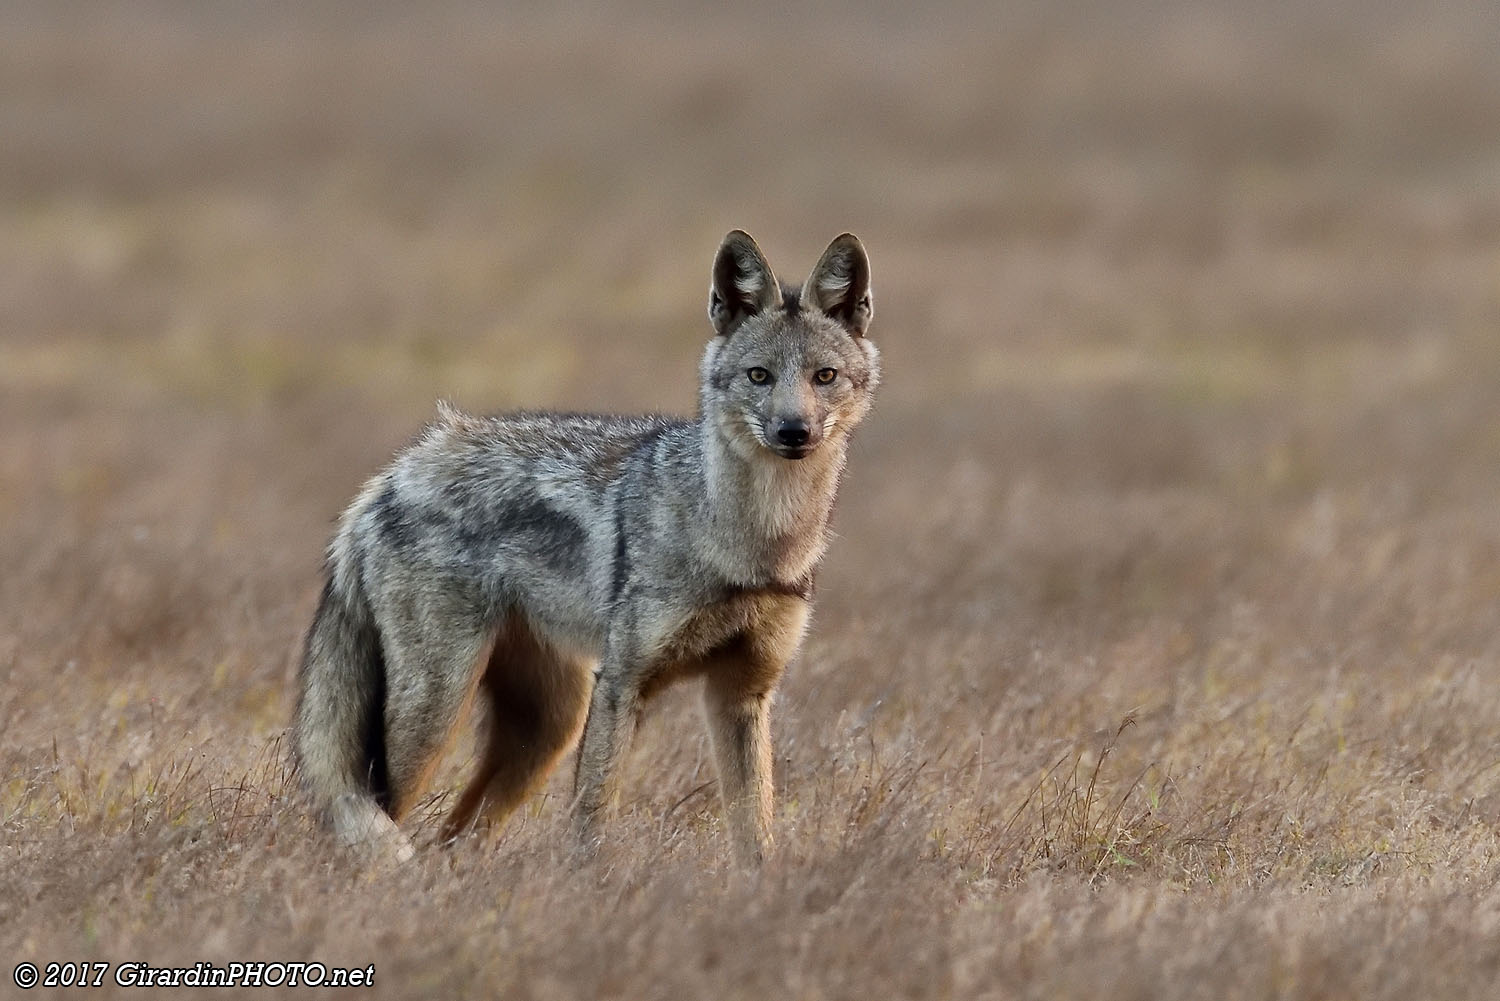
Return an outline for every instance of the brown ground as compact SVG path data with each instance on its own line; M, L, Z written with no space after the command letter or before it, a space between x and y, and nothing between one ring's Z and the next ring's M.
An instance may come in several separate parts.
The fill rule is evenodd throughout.
M728 14L674 9L622 23L576 8L497 13L480 3L370 4L356 21L328 8L188 2L7 4L0 30L0 983L20 960L179 963L259 959L375 966L381 996L766 998L1495 998L1500 987L1500 21L1492 13L1307 4L1054 5ZM690 409L710 255L731 226L748 227L780 265L799 273L840 229L858 231L872 253L888 382L853 457L811 638L777 708L780 854L753 876L729 863L692 693L669 694L643 730L605 859L578 870L561 853L565 775L492 844L426 851L399 873L368 873L309 826L285 774L283 731L331 520L361 482L448 397L470 408ZM427 836L460 778L456 757L414 831Z

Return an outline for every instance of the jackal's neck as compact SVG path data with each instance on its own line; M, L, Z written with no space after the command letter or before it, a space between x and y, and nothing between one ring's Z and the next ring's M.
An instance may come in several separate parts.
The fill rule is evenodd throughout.
M703 494L699 512L706 551L717 568L731 579L748 584L799 580L811 573L824 552L828 524L845 461L845 443L842 437L830 441L802 460L785 460L754 444L732 440L710 418L700 417L698 438L702 456Z

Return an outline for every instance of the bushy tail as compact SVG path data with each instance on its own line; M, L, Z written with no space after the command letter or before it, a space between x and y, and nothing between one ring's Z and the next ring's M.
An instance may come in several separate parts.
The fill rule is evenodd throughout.
M384 730L385 672L379 635L367 602L357 586L342 589L336 573L326 586L306 643L300 678L301 692L296 715L294 747L298 772L317 807L325 813L340 840L349 845L370 845L390 851L401 861L410 856L413 850L386 810L389 800Z

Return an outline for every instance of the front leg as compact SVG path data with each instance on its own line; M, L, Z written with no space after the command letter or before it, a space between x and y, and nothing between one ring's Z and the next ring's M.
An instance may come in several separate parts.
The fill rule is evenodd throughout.
M754 608L748 629L734 641L724 645L706 670L704 701L717 767L726 822L741 860L752 864L763 860L772 848L772 814L773 792L770 702L784 670L800 646L810 610L805 598L777 595L763 597Z
M575 839L581 848L591 853L599 847L599 828L607 805L613 793L614 780L634 729L640 698L638 683L611 658L607 658L595 685L578 753L572 814L572 826Z
M748 864L761 862L772 847L772 814L773 786L769 715L771 692L748 689L741 678L731 674L710 674L706 680L704 702L716 762L725 817L738 856Z

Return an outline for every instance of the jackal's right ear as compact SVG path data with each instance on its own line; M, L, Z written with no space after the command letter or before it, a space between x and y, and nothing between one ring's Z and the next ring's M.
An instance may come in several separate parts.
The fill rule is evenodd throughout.
M741 320L769 308L782 299L779 286L761 250L752 238L742 230L734 230L727 235L721 245L714 261L708 311L710 320L717 334L723 337Z

